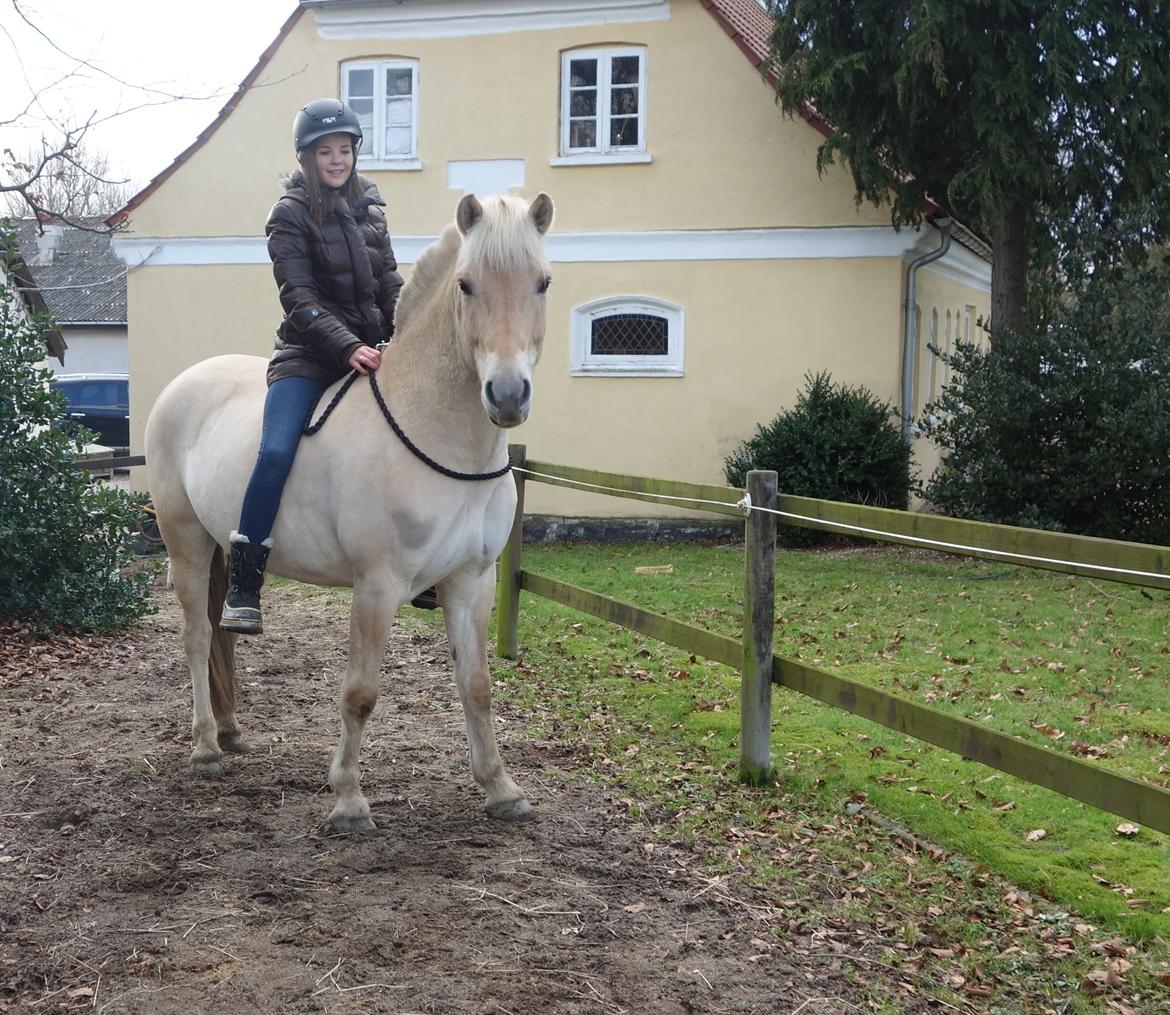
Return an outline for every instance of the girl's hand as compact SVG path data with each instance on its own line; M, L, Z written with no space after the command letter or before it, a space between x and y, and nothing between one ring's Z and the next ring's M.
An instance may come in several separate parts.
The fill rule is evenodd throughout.
M363 375L373 370L377 370L381 362L381 353L375 348L363 345L352 354L348 361L350 367Z

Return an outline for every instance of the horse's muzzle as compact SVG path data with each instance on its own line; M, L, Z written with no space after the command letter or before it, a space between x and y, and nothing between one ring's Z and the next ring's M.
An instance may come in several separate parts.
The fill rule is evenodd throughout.
M483 404L491 422L498 427L507 428L517 426L526 420L531 404L532 387L528 378L517 374L500 373L483 383L482 396Z

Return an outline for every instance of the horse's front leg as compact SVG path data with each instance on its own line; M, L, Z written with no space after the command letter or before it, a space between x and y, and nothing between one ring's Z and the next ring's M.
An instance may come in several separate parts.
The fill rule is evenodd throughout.
M459 693L463 704L473 778L486 792L486 809L491 818L522 819L529 815L531 808L522 791L506 771L496 743L491 708L491 680L487 656L487 632L494 595L494 569L490 568L481 575L457 579L443 590L444 617Z
M366 723L376 704L380 668L389 634L401 597L397 588L390 583L370 580L359 580L354 587L350 621L350 637L347 667L341 690L340 706L342 722L341 736L330 771L330 783L335 795L335 802L327 823L337 831L366 831L374 829L368 802L360 790L359 753Z

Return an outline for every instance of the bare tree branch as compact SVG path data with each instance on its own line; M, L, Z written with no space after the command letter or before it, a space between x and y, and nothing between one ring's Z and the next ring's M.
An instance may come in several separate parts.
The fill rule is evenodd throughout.
M11 0L12 5L18 16L56 52L80 66L84 66L118 84L140 91L162 96L169 100L214 98L218 90L206 96L193 96L177 94L149 86L132 83L121 78L83 58L72 55L62 48L34 22L27 15L21 8L19 0Z

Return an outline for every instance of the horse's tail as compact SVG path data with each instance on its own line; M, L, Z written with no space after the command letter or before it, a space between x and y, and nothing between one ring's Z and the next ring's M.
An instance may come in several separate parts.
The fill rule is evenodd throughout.
M227 590L227 566L223 551L217 544L212 558L209 577L207 609L212 631L209 658L209 681L213 712L217 717L235 715L234 663L234 650L235 636L223 630L219 626Z

